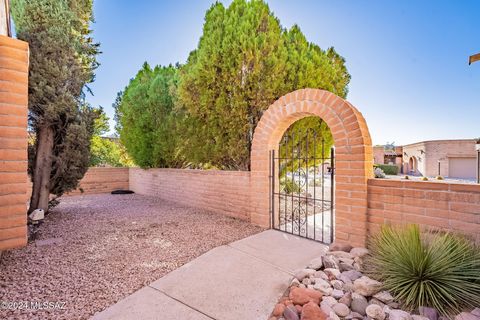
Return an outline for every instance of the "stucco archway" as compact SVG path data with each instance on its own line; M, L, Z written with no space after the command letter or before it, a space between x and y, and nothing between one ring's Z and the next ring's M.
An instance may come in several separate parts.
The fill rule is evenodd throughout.
M373 157L370 134L365 120L360 112L348 102L332 93L318 89L302 89L290 93L280 98L266 110L255 130L251 154L251 199L252 203L251 222L266 227L270 227L269 200L269 150L277 150L279 142L285 131L291 124L300 119L309 116L317 116L323 119L329 127L333 135L336 151L336 185L335 196L336 200L335 239L340 242L346 242L356 245L364 245L367 234L367 179L373 177Z

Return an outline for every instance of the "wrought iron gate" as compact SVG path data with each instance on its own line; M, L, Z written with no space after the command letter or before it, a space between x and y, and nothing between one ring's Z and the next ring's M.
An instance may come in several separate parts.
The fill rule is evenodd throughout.
M334 162L335 158L334 149L324 145L326 141L313 130L310 129L302 134L298 132L295 140L295 133L287 130L280 143L278 151L270 150L270 202L271 224L272 228L289 233L325 243L333 243L334 235Z

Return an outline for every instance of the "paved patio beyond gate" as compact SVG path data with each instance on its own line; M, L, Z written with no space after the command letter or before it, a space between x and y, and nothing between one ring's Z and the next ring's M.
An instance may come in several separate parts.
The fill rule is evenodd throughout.
M138 291L93 317L94 320L115 319L190 319L194 320L213 319L222 320L235 319L267 319L275 304L287 288L287 284L295 269L302 268L312 259L324 254L327 249L325 245L278 231L268 230L235 242L213 249Z

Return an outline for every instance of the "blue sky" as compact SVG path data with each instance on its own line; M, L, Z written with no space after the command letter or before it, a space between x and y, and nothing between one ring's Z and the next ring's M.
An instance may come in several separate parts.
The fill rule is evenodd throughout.
M324 48L334 46L338 52L346 58L348 70L352 76L347 99L363 113L367 121L375 145L393 141L398 145L433 139L475 138L480 136L480 62L469 66L467 62L469 55L480 52L480 1L389 1L345 0L318 1L299 0L295 1L271 0L267 3L284 27L288 28L297 23L308 39ZM95 0L94 11L96 22L93 26L95 40L101 43L100 66L96 73L96 81L91 86L95 95L87 98L93 106L102 105L109 116L113 118L112 104L118 91L123 89L145 61L152 64L184 63L190 51L195 48L202 32L204 14L213 2L205 0L165 1Z

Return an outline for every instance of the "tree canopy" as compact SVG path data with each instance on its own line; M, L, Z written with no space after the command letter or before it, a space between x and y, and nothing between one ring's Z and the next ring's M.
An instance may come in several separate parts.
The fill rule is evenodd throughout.
M250 152L254 131L263 113L273 102L286 93L303 88L322 88L343 97L347 95L350 76L346 68L344 59L332 48L325 50L307 40L297 25L285 30L263 0L235 0L227 7L217 2L207 11L202 35L197 48L191 52L185 64L176 68L170 80L154 80L171 67L157 67L153 70L146 64L125 89L117 115L120 119L120 136L130 153L139 155L134 157L136 163L143 167L172 167L185 166L192 167L249 170ZM295 125L297 129L308 126L315 126L318 133L329 134L328 127L318 121L300 120ZM158 126L168 130L158 130Z
M179 162L176 148L177 132L176 127L179 120L175 116L174 104L177 81L177 67L172 66L151 68L146 62L141 69L125 89L121 97L117 97L116 107L116 116L119 120L118 128L121 141L137 165L144 167L175 167Z

